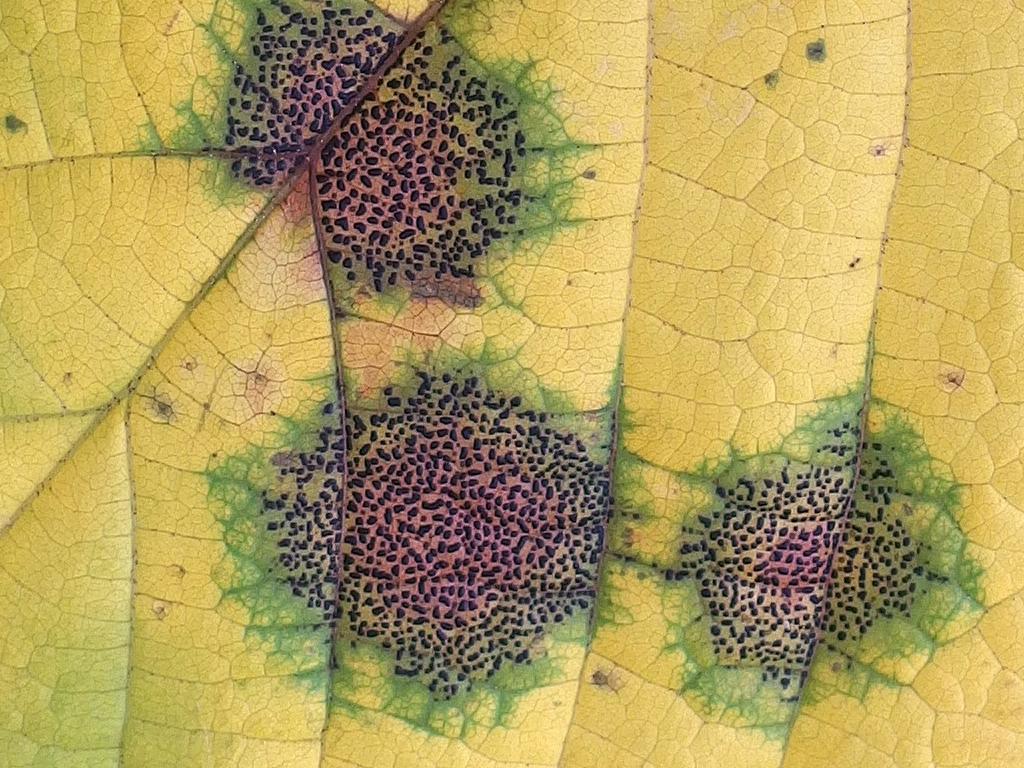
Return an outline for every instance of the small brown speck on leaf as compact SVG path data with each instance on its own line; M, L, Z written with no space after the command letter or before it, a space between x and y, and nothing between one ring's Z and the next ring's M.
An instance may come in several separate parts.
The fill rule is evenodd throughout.
M175 414L173 405L169 402L155 395L152 400L152 406L153 412L157 417L165 422L170 422Z
M613 692L617 692L623 688L624 684L615 669L610 670L598 669L593 672L591 679L592 684L598 687L607 689Z
M939 377L939 386L949 393L962 388L965 378L965 371L961 368L954 368L942 372Z

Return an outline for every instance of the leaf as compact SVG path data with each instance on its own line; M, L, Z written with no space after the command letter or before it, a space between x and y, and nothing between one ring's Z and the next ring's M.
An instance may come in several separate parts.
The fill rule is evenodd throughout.
M0 467L0 684L0 752L10 766L315 766L484 765L611 766L1012 765L1020 750L1022 571L1019 399L1021 267L1014 243L1018 112L1012 99L1020 15L993 5L710 6L677 0L622 5L465 0L367 5L359 1L17 2L0 16L4 72L0 94Z

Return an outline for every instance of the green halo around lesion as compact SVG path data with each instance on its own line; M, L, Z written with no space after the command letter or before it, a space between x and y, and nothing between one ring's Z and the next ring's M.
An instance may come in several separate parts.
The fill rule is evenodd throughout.
M833 562L832 585L805 686L796 698L756 664L740 666L719 656L711 636L713 621L695 579L674 577L683 562L682 550L706 527L701 523L723 512L720 489L734 488L741 478L758 482L777 475L781 467L832 465L833 453L821 447L836 440L836 427L858 421L863 396L856 392L822 402L774 451L745 456L733 451L728 460L685 474L654 467L620 447L615 475L616 497L609 532L609 551L599 593L595 650L618 648L632 636L638 585L662 604L664 636L656 640L657 652L636 653L634 665L645 665L661 684L677 689L705 718L739 726L756 726L770 737L784 738L797 701L817 698L836 688L863 695L870 686L908 684L938 646L969 630L981 614L981 565L967 553L967 537L958 525L962 490L943 465L931 458L923 440L899 409L877 400L870 403L852 503L849 507L845 535ZM908 574L914 586L911 598L882 609L880 598L887 576L863 589L851 589L850 566L877 568L867 557L896 552L912 556ZM870 626L840 635L836 616L870 616ZM890 475L883 495L877 472L887 467ZM619 650L620 663L630 666L630 660Z
M530 663L505 665L491 677L448 699L439 699L420 681L391 674L394 663L393 655L369 641L341 637L336 648L337 665L332 682L332 707L357 718L375 713L391 716L429 734L456 739L471 743L496 728L513 726L524 697L538 688L564 683L576 674L579 652L586 645L589 628L588 616L577 612L563 622L551 625L536 645Z
M280 564L277 539L269 533L265 498L286 489L279 476L278 466L285 457L313 449L319 430L332 418L319 406L296 417L277 416L277 435L265 445L255 445L235 455L212 457L205 474L211 505L223 529L225 554L213 575L222 593L221 611L246 627L246 640L266 650L269 661L278 665L277 673L291 675L303 684L322 689L327 684L332 630L323 615L294 594L288 580L290 575ZM323 379L320 400L329 401L333 382Z
M320 383L320 400L295 417L277 416L277 433L266 443L232 455L213 457L205 474L210 502L222 526L226 553L213 575L223 595L220 612L246 627L246 641L264 650L274 673L291 676L297 685L316 690L330 689L331 708L357 719L375 714L389 715L429 734L473 743L496 728L513 726L531 692L575 680L591 628L589 611L574 611L562 621L549 624L531 645L529 663L504 664L497 672L451 697L439 697L422 680L395 675L395 655L376 642L343 630L293 590L294 575L279 559L281 538L268 528L268 523L281 518L266 503L300 490L293 478L282 479L281 469L302 454L317 454L322 429L339 430L340 416L333 394L334 380L325 377ZM549 424L580 437L595 462L609 462L610 423L606 414L551 413ZM432 357L432 371L447 372L459 380L477 376L485 384L490 381L487 365L458 356ZM421 381L414 373L429 363L411 358L387 390L391 396L409 396ZM368 420L370 414L388 409L387 398L382 389L380 397L347 402L346 408ZM560 400L556 391L522 397L524 409ZM346 392L355 383L346 375Z
M862 697L873 684L910 684L938 647L968 631L983 614L982 564L968 554L968 538L958 525L963 490L929 454L921 436L916 433L897 408L875 400L871 408L856 497L837 569L837 587L844 564L859 569L866 566L850 553L853 547L899 546L906 557L913 555L914 593L906 609L895 613L879 610L880 596L876 588L855 594L833 590L832 611L843 608L852 614L872 618L869 628L854 636L840 637L833 627L827 627L804 697L813 701L835 688ZM864 527L877 518L881 503L882 519L899 532L900 542L873 542ZM893 491L881 499L873 498L872 476L891 469Z

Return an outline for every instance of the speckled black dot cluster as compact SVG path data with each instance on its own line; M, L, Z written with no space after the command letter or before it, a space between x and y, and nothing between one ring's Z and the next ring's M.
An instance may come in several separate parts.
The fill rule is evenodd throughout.
M346 469L346 445L335 404L328 404L323 408L324 425L319 428L316 447L313 451L278 453L272 459L276 476L272 491L264 491L262 501L265 524L277 549L276 560L293 594L329 622L336 618L342 530L339 505Z
M682 567L670 576L695 579L708 613L712 643L720 660L730 666L760 666L765 676L778 682L785 689L796 689L803 683L817 642L822 611L828 596L833 559L848 511L856 460L856 422L845 422L829 432L829 440L805 463L779 456L770 472L739 477L734 483L715 487L721 503L688 532L681 549Z
M912 513L914 498L901 488L892 461L896 447L868 437L857 456L859 425L849 420L828 432L828 439L806 463L778 456L770 471L753 471L715 489L721 502L683 537L681 567L666 574L673 579L695 578L706 607L712 643L720 662L730 666L753 666L795 696L806 679L817 644L852 655L857 641L881 618L909 617L919 579L943 579L921 566L921 544L913 539L903 518Z
M835 556L833 586L824 628L824 639L834 650L844 650L861 637L880 619L909 616L920 579L924 577L934 581L944 580L943 576L927 571L920 557L923 545L912 537L907 524L914 511L914 498L902 487L894 469L893 455L898 447L869 439L864 447L859 478L854 501L842 544Z
M276 185L306 160L309 149L351 103L401 38L393 23L369 7L359 12L351 7L325 6L318 15L309 15L281 0L273 0L255 12L255 28L249 40L249 50L234 63L233 88L228 100L226 145L237 152L232 166L235 176L259 187Z
M420 373L416 391L402 395L386 389L387 407L375 413L350 415L343 425L321 429L315 449L283 460L278 473L295 491L264 500L280 547L280 557L295 593L340 625L340 636L373 641L394 655L396 674L420 680L439 699L453 696L507 664L525 662L535 657L546 628L592 606L609 502L608 466L591 461L587 447L573 434L556 428L547 414L524 408L519 398L496 395L475 379ZM336 603L327 582L341 583Z
M316 177L321 212L320 221L327 253L348 280L366 282L379 292L390 286L426 284L429 296L439 294L429 284L453 278L472 278L475 265L498 240L521 232L520 211L527 197L516 181L528 151L520 120L520 96L512 87L486 73L443 27L428 27L404 52L376 92L368 98L324 148Z

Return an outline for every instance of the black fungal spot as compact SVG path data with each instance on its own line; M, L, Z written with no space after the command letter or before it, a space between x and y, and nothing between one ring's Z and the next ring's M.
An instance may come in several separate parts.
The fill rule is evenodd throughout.
M530 198L517 181L530 152L521 122L519 90L490 75L464 51L452 34L443 27L430 27L410 44L374 94L368 97L323 148L316 171L320 225L328 257L347 280L369 283L378 292L393 286L458 281L473 278L476 265L499 240L523 234L523 211ZM445 291L428 289L427 295L442 295Z
M827 56L826 45L825 40L820 38L806 44L805 53L807 59L814 62L821 62L825 60Z
M777 86L780 78L780 74L779 70L775 70L764 75L763 82L768 89L775 89Z
M523 408L519 398L499 396L475 380L419 373L419 386L412 395L385 390L386 410L350 414L343 425L322 427L314 450L274 456L278 490L262 498L267 530L277 543L278 560L292 593L331 622L340 622L339 636L374 642L393 654L396 674L421 681L438 699L454 696L509 663L524 663L535 657L546 628L592 607L609 501L609 470L589 458L586 446L576 436L555 428L547 414Z
M15 133L21 131L27 130L27 124L15 115L13 114L7 114L4 119L5 128L10 133Z

